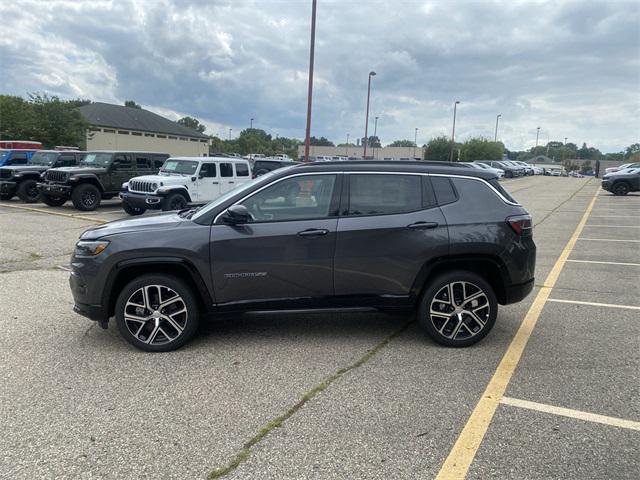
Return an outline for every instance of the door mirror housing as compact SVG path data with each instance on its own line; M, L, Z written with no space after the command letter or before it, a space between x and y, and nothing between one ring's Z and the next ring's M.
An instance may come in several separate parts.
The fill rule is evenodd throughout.
M243 205L237 204L238 205L233 205L228 208L222 218L225 223L235 225L244 224L250 222L251 216L247 208Z

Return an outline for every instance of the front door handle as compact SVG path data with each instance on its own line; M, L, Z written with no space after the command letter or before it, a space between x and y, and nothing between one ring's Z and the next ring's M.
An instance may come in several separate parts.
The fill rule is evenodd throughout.
M215 181L211 183L214 185L218 185L220 183L216 181Z
M308 230L304 230L297 233L298 236L323 236L328 234L330 230L324 229L306 229Z
M439 224L436 222L429 222L419 221L421 222L416 222L407 226L408 228L413 229L430 229L437 228Z

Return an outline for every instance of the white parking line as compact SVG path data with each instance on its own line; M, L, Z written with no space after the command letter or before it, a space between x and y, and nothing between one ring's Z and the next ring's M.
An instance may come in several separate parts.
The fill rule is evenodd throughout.
M640 225L636 226L637 225L604 225L592 224L585 225L585 227L609 228L640 228Z
M600 264L613 265L632 266L636 266L640 267L639 263L614 262L604 261L581 260L567 260L567 262L580 263Z
M601 307L614 308L623 309L640 310L640 306L636 306L615 304L611 304L592 302L579 301L573 300L555 299L549 298L548 301L551 302L582 305Z
M627 215L592 215L589 217L594 218L629 218L629 216Z
M591 238L581 237L576 240L592 241L613 242L625 242L636 243L640 243L640 240L635 240L615 239L611 239Z
M507 397L502 397L500 403L511 406L572 418L611 426L640 431L640 422L602 415L540 403Z

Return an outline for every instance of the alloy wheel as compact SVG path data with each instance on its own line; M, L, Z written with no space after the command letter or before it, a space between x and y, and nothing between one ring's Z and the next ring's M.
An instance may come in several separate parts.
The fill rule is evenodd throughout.
M97 198L96 193L90 190L88 190L82 193L82 202L84 206L89 208L93 206L96 202Z
M490 316L491 310L488 297L482 289L473 283L462 281L447 283L435 294L431 302L429 312L430 320L434 327L443 337L453 340L465 340L479 334L484 328Z
M186 304L182 297L174 290L166 286L160 285L148 285L136 290L128 299L124 308L124 319L127 329L137 340L150 345L165 345L178 339L186 327L188 320L188 312Z

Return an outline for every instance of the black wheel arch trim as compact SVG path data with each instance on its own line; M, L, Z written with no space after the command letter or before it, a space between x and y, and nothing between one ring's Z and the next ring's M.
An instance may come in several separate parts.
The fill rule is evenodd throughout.
M89 183L95 186L103 193L109 193L105 189L102 183L98 177L94 174L76 174L78 175L71 175L77 179L73 181L69 180L69 184L70 182L73 189L80 185Z
M180 257L164 256L157 256L122 260L116 264L109 274L105 284L102 296L102 304L106 310L109 318L113 313L112 311L115 306L115 302L118 293L113 291L119 275L124 271L130 268L160 266L169 266L181 268L188 276L195 286L197 290L194 294L201 300L206 311L211 311L215 302L202 276L195 266L188 260Z

